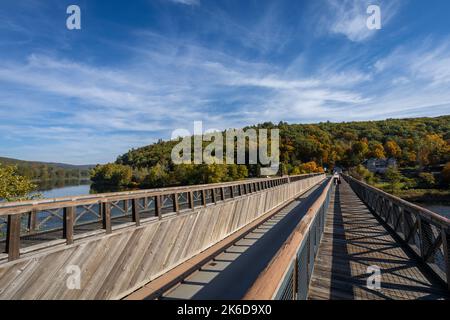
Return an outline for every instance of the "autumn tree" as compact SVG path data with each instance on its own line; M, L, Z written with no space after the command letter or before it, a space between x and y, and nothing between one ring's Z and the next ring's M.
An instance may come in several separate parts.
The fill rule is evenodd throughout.
M369 148L368 157L379 158L385 158L385 151L383 146L380 142L374 141L373 141L369 143Z
M27 178L18 174L17 171L17 166L2 166L0 163L0 200L3 199L7 201L15 201L24 200L36 197L37 195L31 195L31 192L35 190L36 186Z
M395 158L397 159L401 157L402 153L402 151L400 147L395 141L391 140L387 141L384 147L384 151L385 150L388 157Z

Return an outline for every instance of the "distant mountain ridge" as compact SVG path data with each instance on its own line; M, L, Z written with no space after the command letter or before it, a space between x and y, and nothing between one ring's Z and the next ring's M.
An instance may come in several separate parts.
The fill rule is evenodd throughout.
M5 157L0 157L0 164L9 165L43 165L50 166L63 169L70 169L89 170L95 167L96 166L91 164L83 165L75 165L63 163L49 162L37 161L33 161L23 160Z

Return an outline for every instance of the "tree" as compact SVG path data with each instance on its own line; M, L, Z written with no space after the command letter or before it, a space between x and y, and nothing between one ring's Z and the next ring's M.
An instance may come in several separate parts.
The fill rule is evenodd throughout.
M373 142L369 143L369 149L368 156L371 157L375 158L379 158L381 159L386 157L384 148L382 144L378 142Z
M36 186L27 178L18 174L16 166L2 166L0 163L0 199L4 199L7 201L13 201L24 200L34 198L40 195L30 195L31 192L35 190Z
M399 184L401 180L402 176L398 170L397 168L392 166L388 168L385 174L385 176L388 181L390 186L390 190L393 195L398 188L399 190Z
M444 167L442 171L442 175L444 183L450 185L450 162L448 162Z
M391 140L387 141L384 147L385 150L388 157L399 159L402 154L402 151L400 147L395 141Z
M419 174L419 176L421 179L423 183L427 188L431 188L435 186L435 179L433 174L431 173L427 173L423 172Z
M96 184L110 186L126 186L130 185L132 177L132 171L131 167L123 165L110 163L103 165L98 165L91 170L91 180Z

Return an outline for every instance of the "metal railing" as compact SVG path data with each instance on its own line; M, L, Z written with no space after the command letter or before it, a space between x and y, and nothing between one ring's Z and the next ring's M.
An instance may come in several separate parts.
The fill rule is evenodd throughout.
M331 178L327 184L322 193L299 223L294 231L252 286L247 293L244 299L248 299L267 300L271 299L280 300L303 300L307 299L307 295L316 257L324 229L327 210L330 202L331 191L333 190Z
M409 247L419 260L426 264L438 277L446 283L450 290L450 219L447 218L378 189L347 175L343 175L344 179L349 183L353 190L372 212L388 225L401 241Z
M272 189L290 183L290 179L299 180L316 176L321 174L308 174L292 177L282 177L244 180L235 182L133 191L125 192L107 193L96 195L27 201L0 204L0 257L2 252L6 253L10 261L20 258L21 250L26 247L57 240L72 244L77 237L86 234L101 230L108 234L112 232L114 226L123 225L134 225L138 226L143 222L161 219L166 216L179 214L182 212L226 200L255 193L268 189Z

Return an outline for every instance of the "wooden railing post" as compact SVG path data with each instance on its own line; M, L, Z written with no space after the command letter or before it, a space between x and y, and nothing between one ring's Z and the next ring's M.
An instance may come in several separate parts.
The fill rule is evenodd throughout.
M225 189L226 188L222 187L220 189L221 196L221 200L224 201L225 199Z
M206 192L203 188L201 191L201 195L202 205L206 207Z
M28 226L27 226L30 233L32 233L36 231L37 223L37 211L38 210L34 209L30 211L28 218Z
M161 206L161 195L157 195L156 197L155 195L155 215L159 218L157 219L162 219Z
M74 222L75 218L74 214L75 212L75 208L73 207L65 207L63 210L63 238L66 239L66 243L71 245L74 241Z
M213 189L211 189L212 198L212 202L215 203L216 203L216 195L214 187Z
M123 206L124 214L126 215L128 212L129 207L128 204L128 200L123 200Z
M140 224L140 216L139 212L138 199L132 199L132 221L136 223L136 226L139 226Z
M8 260L10 261L18 259L20 256L20 243L21 221L21 214L14 214L12 215L8 215L7 222L7 227L6 248L6 252L8 255Z
M239 196L242 196L243 194L243 185L241 184L239 184L238 187Z
M232 198L236 197L234 195L234 187L232 186L230 186L230 192L231 198Z
M111 204L108 202L102 202L102 227L105 231L107 235L108 234L112 232L111 217Z
M174 193L172 196L173 204L173 211L177 213L179 213L179 206L178 197L178 193Z
M194 199L193 191L191 191L188 193L189 199L189 206L192 210L193 209L195 208L195 204Z

